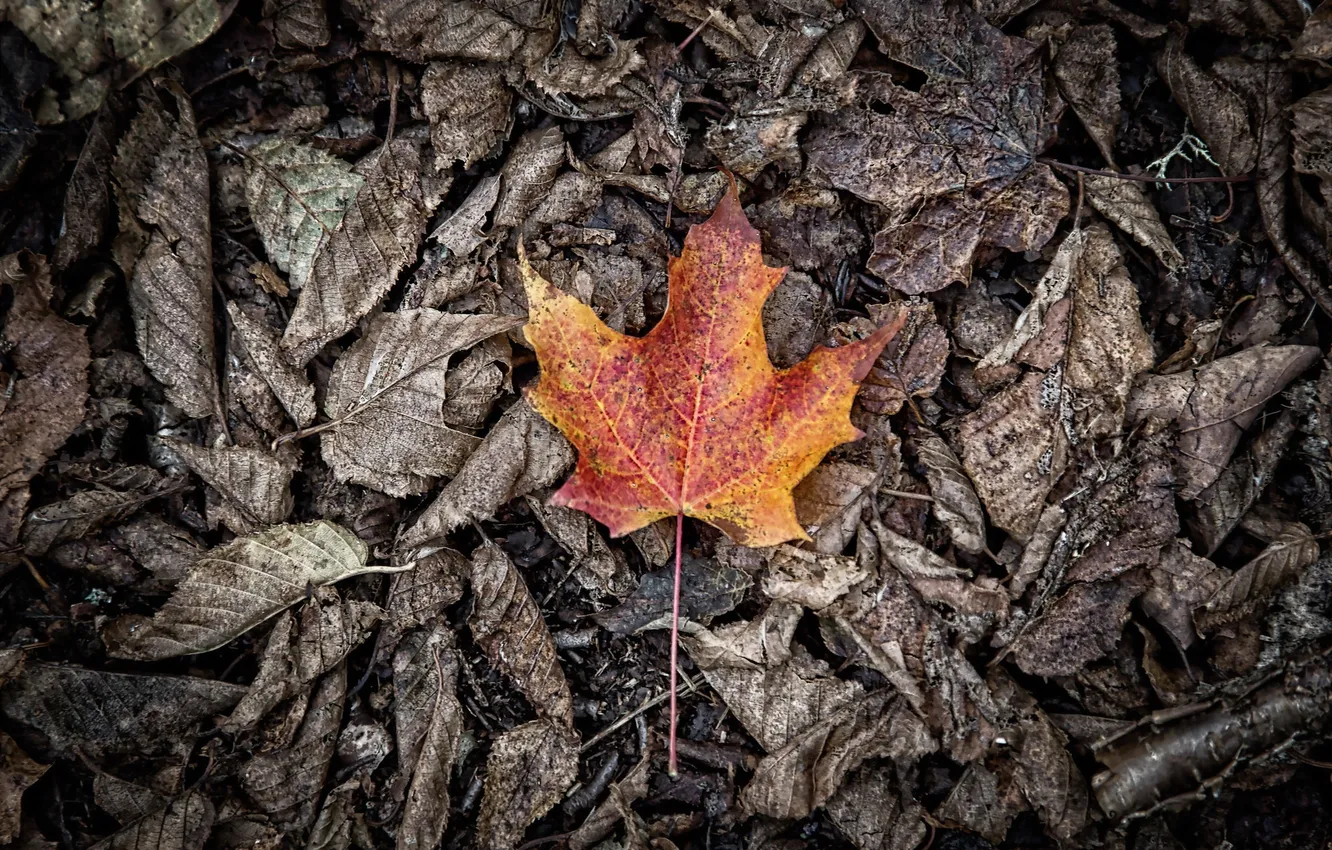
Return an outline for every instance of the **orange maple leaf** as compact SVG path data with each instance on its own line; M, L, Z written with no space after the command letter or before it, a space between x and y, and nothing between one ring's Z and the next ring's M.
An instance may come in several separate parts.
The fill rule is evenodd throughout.
M609 329L590 308L540 277L522 257L520 262L530 308L526 333L541 366L540 382L527 396L532 405L561 431L579 451L575 473L553 496L552 503L584 510L619 537L661 518L680 514L709 522L744 546L765 546L807 536L797 520L791 491L834 446L863 436L848 418L858 384L901 324L901 317L862 340L835 349L819 348L792 369L776 370L767 357L761 308L787 271L763 264L759 235L746 218L732 186L706 223L690 228L681 257L669 260L669 303L660 323L639 339Z
M613 332L586 306L537 275L520 249L520 265L530 307L526 333L541 366L541 380L527 395L531 404L569 439L580 455L573 476L552 496L553 503L584 510L619 537L668 515L677 517L671 649L669 772L675 776L676 681L683 516L714 524L741 545L764 546L807 536L795 514L792 490L834 446L863 436L848 418L859 383L905 319L905 313L864 339L836 349L820 348L791 369L777 370L767 358L761 307L787 271L763 264L759 235L744 216L733 183L706 223L690 228L681 256L669 261L669 302L661 321L641 339Z

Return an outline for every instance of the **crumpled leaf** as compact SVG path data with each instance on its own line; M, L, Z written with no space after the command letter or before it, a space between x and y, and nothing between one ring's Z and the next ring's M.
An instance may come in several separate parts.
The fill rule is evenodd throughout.
M525 134L515 143L501 172L501 186L493 216L493 224L498 227L515 227L521 225L550 190L565 159L565 141L557 123L544 128L533 130Z
M682 558L680 593L680 616L698 622L707 622L734 609L743 599L752 582L749 576L743 571L708 560L699 560L686 556ZM595 620L612 634L627 635L643 629L669 627L674 587L674 570L669 568L648 572L641 576L637 586L622 603L594 615Z
M1135 240L1151 250L1168 270L1178 272L1183 269L1185 262L1141 183L1135 181L1097 175L1085 175L1083 183L1088 201L1100 213Z
M240 767L238 777L240 786L260 811L286 830L295 831L308 828L315 818L329 764L334 753L346 699L347 667L343 662L320 679L313 691L308 709L292 744L283 750L256 755Z
M429 629L411 633L400 645L393 659L395 701L394 706L398 747L398 758L404 777L410 776L402 819L397 831L397 850L430 850L438 846L448 822L450 803L448 788L455 760L458 756L463 728L463 711L455 693L459 664L452 632L447 624L437 624Z
M126 218L134 218L149 234L129 274L130 302L140 354L153 376L165 386L167 398L192 417L203 418L221 410L214 351L212 241L210 221L210 179L208 162L198 138L193 111L187 94L174 84L163 84L175 99L176 115L167 112L154 88L147 88L139 99L139 113L119 144L112 170L120 187L122 232Z
M1114 147L1120 116L1120 78L1114 31L1107 23L1074 27L1056 50L1052 70L1061 94L1070 104L1108 164L1115 166Z
M86 537L105 525L119 522L129 517L149 502L180 488L171 486L152 470L145 467L126 466L118 470L91 490L81 491L64 500L36 509L25 519L22 530L24 550L30 556L44 555L57 544Z
M130 615L117 620L105 633L111 656L141 660L152 660L212 651L274 616L306 596L307 589L324 586L359 574L397 571L404 568L366 564L367 548L355 535L337 525L323 520L305 524L276 526L215 548L199 560L152 619Z
M581 98L595 98L606 94L626 77L638 70L644 65L644 60L637 47L641 39L623 40L608 34L597 47L604 55L594 58L587 57L577 50L558 50L536 62L529 63L527 73L530 80L547 94L571 96Z
M505 138L512 123L512 92L504 83L501 65L464 62L436 62L429 65L421 79L421 105L431 125L431 139L438 165L447 166L461 160L463 168L470 168L489 153Z
M357 165L353 171L365 180L348 207L340 225L320 245L281 343L290 361L301 364L313 358L324 345L350 331L361 318L371 312L392 287L402 269L416 260L417 248L424 231L426 212L420 185L421 156L415 143L399 138L377 150Z
M524 42L525 34L522 27L480 2L465 0L441 4L433 0L355 0L351 5L369 22L366 48L384 50L410 62L423 63L433 60L451 58L501 62L510 59Z
M23 792L44 775L50 766L40 764L29 757L10 736L0 731L0 843L8 844L19 836L22 812L21 803Z
M1228 577L1194 613L1198 629L1208 632L1248 616L1268 597L1299 576L1304 569L1319 558L1320 547L1311 530L1302 523L1286 520L1274 523L1272 528L1257 527L1246 519L1246 526L1268 538L1268 545L1254 558Z
M521 841L526 827L554 806L576 779L578 762L578 739L570 730L548 720L538 720L507 730L495 740L486 763L486 781L476 831L478 845L486 850L511 850Z
M28 663L22 673L0 690L0 715L16 726L32 728L43 735L52 753L74 759L79 752L94 758L116 753L157 754L177 744L198 722L229 709L245 694L245 687L202 678L134 675L39 663Z
M939 290L956 280L970 281L973 256L985 244L1020 252L1041 247L1068 209L1068 194L1047 166L1035 162L1050 140L1060 104L1047 101L1039 44L1002 34L964 4L931 5L871 3L859 10L886 54L925 72L928 78L919 91L862 78L862 96L887 105L885 112L846 108L814 130L804 145L811 169L822 173L836 186L884 208L887 224L876 236L869 269L904 293L916 295Z
M445 608L462 598L465 582L470 578L471 564L463 554L451 549L441 549L415 562L412 568L392 575L386 606L386 621L381 630L379 645L390 652L404 633L414 628L425 625L443 613Z
M482 179L466 198L430 235L430 240L439 244L455 256L466 257L485 242L487 236L481 231L498 199L501 182L500 176L490 176ZM445 298L439 303L446 303L453 298ZM427 303L422 306L433 306Z
M770 599L796 603L817 611L832 604L853 586L869 577L871 571L855 559L835 554L819 554L784 544L774 548L768 559L768 568L761 581L762 590Z
M311 830L305 850L346 850L351 846L353 830L364 829L363 814L357 810L356 792L360 787L360 780L353 776L327 793Z
M281 353L279 338L276 332L260 319L250 313L239 302L231 301L227 305L228 314L241 342L240 347L251 369L264 381L295 424L302 428L312 423L317 413L314 388L303 369L291 365Z
M265 450L237 446L203 447L174 438L161 438L162 443L184 460L185 464L209 485L218 491L239 516L227 523L238 533L245 533L283 522L291 512L295 500L291 491L291 480L296 468L295 459Z
M362 175L353 171L351 164L310 145L275 137L253 147L246 158L246 196L251 216L270 260L281 270L288 273L288 287L295 292L306 286L317 253L341 223L348 208L366 181Z
M985 577L972 581L965 580L965 572L916 541L899 534L879 523L873 525L880 555L885 562L898 570L925 601L947 605L960 614L1001 620L1008 614L1008 594L1000 589L995 582Z
M1144 612L1162 626L1182 652L1186 651L1199 640L1194 623L1194 609L1213 597L1228 575L1206 558L1196 555L1183 540L1176 542L1164 551L1158 564L1150 570L1151 585L1142 597L1140 603Z
M124 87L145 72L204 41L222 25L233 7L210 0L161 0L150 5L131 2L118 2L92 6L77 0L55 0L37 5L21 0L8 0L0 4L0 12L59 66L64 85L50 87L38 116L45 124L78 119L96 110L111 87Z
M1128 607L1147 587L1146 575L1141 571L1130 571L1110 581L1072 584L1012 645L1012 653L1019 667L1029 675L1046 676L1072 675L1083 669L1087 663L1105 655L1118 643L1123 626L1129 615Z
M288 611L280 615L269 634L256 674L245 696L233 711L227 722L227 729L232 732L252 728L280 703L308 690L318 678L333 669L364 641L384 612L372 603L342 599L334 588L324 587L315 591L311 600L295 615Z
M555 646L540 610L516 568L505 553L492 542L487 542L473 555L471 579L476 602L468 623L475 639L486 651L493 665L512 679L540 717L552 724L558 724L569 730L573 728L573 705L569 686L557 656Z
M553 484L573 462L573 452L567 441L523 399L510 407L468 458L454 477L399 540L398 552L409 552L439 539L468 522L489 517L505 502Z
M791 490L833 446L859 436L848 417L860 371L898 328L890 324L865 340L835 349L821 349L793 368L778 373L767 360L759 306L783 275L763 264L757 232L747 223L733 187L706 224L691 228L682 256L671 263L672 296L663 320L643 338L624 337L610 330L580 301L563 293L523 265L531 316L525 330L542 366L541 383L527 395L535 408L561 428L581 452L575 473L551 500L587 512L619 536L678 512L708 521L743 545L767 545L806 536L795 515ZM643 445L648 434L657 436L650 446Z
M570 567L574 579L587 589L621 598L632 592L635 586L634 577L622 554L609 546L603 534L588 515L568 508L547 504L537 496L527 496L527 503L546 531L570 555Z
M952 542L960 550L974 554L984 551L986 528L984 512L971 480L967 477L957 456L942 438L928 429L920 428L912 435L911 444L920 463L923 467L933 501L931 508L935 516L949 531Z
M915 850L927 836L924 808L912 798L910 787L899 778L898 773L890 763L877 763L860 767L847 778L837 792L825 804L826 813L840 832L859 850Z
M873 496L873 487L880 478L874 470L864 466L843 461L827 461L819 465L793 489L797 519L812 539L815 551L830 554L841 553L854 537L864 506Z
M312 49L327 45L331 39L331 29L325 0L264 0L263 13L272 21L274 38L281 47L298 49Z
M868 310L872 322L871 329L890 323L897 312L905 314L905 323L902 329L886 346L865 378L859 398L860 405L869 411L883 415L894 415L912 398L929 398L937 390L944 373L951 347L946 331L938 324L931 303L912 300L888 305L869 305Z
M339 480L353 481L395 496L414 495L428 490L435 477L456 475L481 440L449 427L443 417L450 357L456 352L517 326L522 320L498 315L447 314L424 308L378 315L364 334L340 359L333 369L324 406L329 422L320 426L322 455Z
M1225 175L1245 175L1254 168L1258 152L1254 134L1243 99L1215 75L1203 69L1186 53L1182 28L1172 28L1165 47L1156 57L1156 69L1168 86L1175 101L1187 114Z
M776 99L750 94L741 98L724 119L709 126L705 139L705 146L715 154L724 166L747 180L752 180L769 165L776 164L781 171L797 172L801 163L800 134L807 121L809 103L802 98Z
M0 573L9 559L8 550L17 545L24 510L28 501L28 482L82 421L88 389L89 344L82 330L55 314L50 307L52 288L49 269L42 258L24 252L0 258L0 292L13 292L8 311L4 314L0 342L18 373L6 376L6 399L0 419Z
M201 850L210 835L215 822L216 812L213 804L207 797L192 790L187 790L183 795L168 802L163 807L128 825L107 838L92 845L88 850Z
M1263 493L1285 454L1286 447L1296 429L1295 418L1286 410L1268 427L1251 441L1246 452L1234 458L1216 480L1194 500L1195 511L1189 522L1189 528L1195 539L1199 541L1203 554L1211 556Z

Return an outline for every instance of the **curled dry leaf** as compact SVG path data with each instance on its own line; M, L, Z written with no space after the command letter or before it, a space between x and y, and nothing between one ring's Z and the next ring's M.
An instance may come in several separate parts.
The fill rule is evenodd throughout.
M326 520L300 525L282 525L244 537L210 551L196 563L165 604L151 620L133 615L121 618L107 628L105 635L112 656L142 660L153 660L210 651L224 645L306 597L308 588L319 587L364 573L393 572L404 568L366 564L367 548L354 534Z
M330 378L324 410L330 421L320 426L322 455L340 481L354 481L397 497L427 491L435 477L456 475L481 440L449 427L442 416L447 394L449 360L454 353L521 324L520 318L492 315L447 314L423 308L379 315L361 338L337 361Z
M553 124L546 128L529 131L515 143L501 172L501 187L492 222L498 227L515 227L522 224L550 190L565 159L565 141L558 125Z
M19 836L22 816L21 803L23 792L43 776L49 767L33 760L5 732L0 732L0 843L8 844Z
M434 0L394 0L388 3L377 0L355 0L351 5L369 24L366 48L383 50L409 62L424 63L432 60L452 58L499 62L509 60L525 40L525 32L520 25L476 0L464 0L442 4Z
M426 212L420 185L421 160L419 148L409 140L395 139L360 162L354 170L364 180L335 231L324 237L314 257L307 284L303 289L280 344L293 363L303 363L313 358L324 345L351 330L360 319L371 312L392 287L402 269L417 259L417 248L424 231Z
M873 528L878 541L878 552L882 559L901 573L924 601L946 605L962 615L1002 619L1008 614L1008 595L994 582L984 578L973 581L964 580L965 571L911 539L898 534L880 523L876 523Z
M819 554L784 544L776 547L768 557L768 568L761 582L762 591L772 600L793 602L817 611L831 605L854 585L869 577L870 571L856 559L834 554Z
M430 239L447 249L454 256L467 257L486 240L486 236L481 232L487 218L498 200L501 183L500 176L490 176L482 179L458 208L441 223L437 229L430 234Z
M1113 151L1120 118L1120 78L1114 31L1107 23L1075 27L1057 48L1052 70L1060 92L1072 107L1108 165L1116 165Z
M246 194L251 216L270 260L287 274L290 290L298 291L306 285L317 251L340 225L349 206L366 181L361 175L353 172L350 164L318 148L280 138L272 138L254 147L246 157Z
M971 480L967 477L957 456L941 437L927 429L921 428L915 432L910 441L919 462L923 466L933 502L931 506L934 515L949 531L953 544L962 551L974 554L984 551L986 527L984 512Z
M457 475L442 488L441 492L399 540L399 553L407 553L428 545L469 522L491 516L505 502L553 484L573 464L573 450L557 429L532 409L525 399L512 405L463 464Z
M1146 574L1140 571L1130 571L1113 580L1074 584L1041 615L1011 645L1017 665L1027 674L1050 677L1077 673L1088 663L1108 653L1118 643L1123 626L1129 615L1129 606L1147 587Z
M290 484L296 467L295 459L265 450L237 446L203 447L172 437L161 438L162 443L183 459L186 465L209 485L218 491L239 516L230 524L237 533L245 533L283 522L291 512L294 502Z
M1175 246L1156 209L1148 196L1143 184L1136 181L1098 175L1085 175L1083 181L1087 199L1096 210L1139 243L1151 250L1168 270L1178 272L1184 268L1184 257Z
M88 850L202 850L211 833L217 815L213 803L203 794L191 790L166 803L163 807L131 823L107 838L92 845Z
M1320 548L1310 529L1301 522L1282 521L1262 552L1226 579L1194 614L1198 629L1210 633L1222 626L1248 616L1271 595L1297 578L1304 569L1318 559Z
M504 552L492 542L487 542L473 555L471 579L476 601L469 623L474 638L486 651L493 665L511 677L539 716L550 723L572 730L573 722L572 697L552 639L539 609L520 574Z
M431 140L439 166L449 166L459 160L465 168L470 168L494 149L507 135L512 122L512 92L503 81L503 66L495 64L450 61L430 63L421 79L421 105L430 123Z
M278 334L238 302L232 301L227 304L228 314L241 342L241 348L250 367L265 382L296 425L303 428L312 423L317 413L314 388L303 369L293 366L282 356Z
M600 58L590 58L575 50L556 51L537 61L529 63L527 70L528 77L545 93L551 95L563 95L581 98L595 98L606 94L625 78L643 66L645 62L637 47L641 39L623 40L607 34L604 43L597 45L598 51L606 54Z
M528 825L544 814L558 802L577 777L578 757L578 738L561 724L538 720L507 730L495 740L486 763L486 779L477 828L477 842L485 850L510 850L520 842Z
M437 623L430 628L414 632L404 639L394 656L394 706L399 759L404 780L410 776L402 820L397 833L397 850L433 850L443 837L450 809L449 782L459 750L463 728L463 711L455 693L459 666L453 634L447 624Z
M325 779L335 748L342 719L347 687L347 666L343 662L320 679L314 689L304 718L292 744L284 749L254 756L240 768L238 776L240 786L260 811L281 827L292 832L310 827L317 813Z
M165 386L167 398L192 417L203 418L221 409L214 351L212 241L210 221L210 179L208 162L198 138L190 99L176 84L163 84L175 99L175 116L167 111L154 88L147 88L139 99L139 113L121 141L112 169L122 193L122 232L127 218L133 218L149 235L129 273L129 294L139 351L152 375Z
M82 421L88 387L89 345L82 330L55 314L50 307L52 288L49 269L42 257L20 252L0 259L0 293L11 292L8 310L0 320L0 347L6 350L17 372L7 375L6 400L0 420L0 573L4 572L12 550L17 548L21 520L28 501L28 482Z
M27 727L43 735L50 752L74 759L79 752L94 758L117 753L160 753L176 745L198 722L229 710L246 692L243 686L193 677L148 676L106 672L68 666L28 663L20 675L0 690L0 715L17 727Z
M853 538L864 506L873 494L873 487L880 478L873 469L844 461L828 461L819 465L797 485L793 491L797 519L811 537L816 551L828 554L840 554Z

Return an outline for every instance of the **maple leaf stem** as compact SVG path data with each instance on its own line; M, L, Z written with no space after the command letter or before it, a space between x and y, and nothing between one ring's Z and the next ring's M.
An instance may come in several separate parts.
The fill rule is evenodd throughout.
M670 653L669 716L668 751L668 775L673 778L678 777L676 745L676 733L678 716L677 703L677 688L680 594L682 571L683 512L678 512L677 516L675 540L675 556Z

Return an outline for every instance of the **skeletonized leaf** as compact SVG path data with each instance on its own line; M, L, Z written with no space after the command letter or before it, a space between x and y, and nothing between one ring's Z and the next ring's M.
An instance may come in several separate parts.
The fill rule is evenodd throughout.
M334 753L346 698L347 670L344 662L327 674L316 685L302 724L291 746L285 749L255 756L242 766L239 772L239 784L259 809L280 825L293 831L308 828L314 819L330 761Z
M439 495L399 540L399 551L404 553L430 544L470 521L491 516L505 502L551 485L572 465L574 458L572 448L555 427L534 411L524 399L513 404L462 466L455 477L444 486Z
M469 624L477 643L484 647L492 663L512 678L539 716L571 730L573 723L572 697L552 639L537 605L517 569L502 550L492 542L486 542L472 557L472 584L476 600Z
M366 179L348 207L339 227L322 241L312 263L310 274L282 339L282 347L291 361L302 364L313 358L324 345L351 330L360 319L371 312L392 287L400 271L416 259L417 247L424 231L426 212L420 184L421 160L419 148L409 140L395 139L358 164L354 172Z
M438 623L429 629L411 633L400 645L393 659L396 724L399 762L405 778L410 776L402 819L397 832L397 850L432 850L437 847L447 825L450 806L448 786L455 759L458 755L463 727L462 707L455 694L459 664L452 632L447 624Z
M129 825L107 838L93 845L89 850L201 850L212 830L216 814L213 804L207 797L188 790L184 795L171 801L163 808Z
M120 217L133 216L148 232L148 239L130 273L129 292L139 350L148 368L165 387L167 398L192 417L203 418L221 409L214 352L212 257L209 166L199 141L189 97L176 85L166 84L176 102L176 117L169 114L151 87L140 100L140 112L121 141L113 170L127 203Z
M510 850L520 842L526 827L555 805L577 778L578 738L568 729L545 720L537 720L507 731L495 740L486 764L486 778L481 808L476 827L478 844L486 850Z
M338 360L330 378L324 410L330 421L322 427L321 445L323 456L339 480L354 481L397 497L427 491L436 477L456 475L481 440L448 427L443 417L450 357L456 352L522 324L520 318L492 315L448 314L423 308L379 315L362 337Z
M305 427L313 421L317 413L314 389L304 370L291 365L282 355L277 333L259 319L252 316L239 302L231 301L227 304L228 313L241 341L241 347L250 366L263 380L298 427Z
M1208 632L1249 615L1268 597L1295 578L1307 567L1318 559L1320 548L1310 529L1301 522L1286 521L1261 552L1222 583L1194 615L1200 630Z
M193 677L146 676L90 670L78 667L29 663L22 674L0 691L0 714L12 723L32 728L44 735L53 752L71 757L80 752L93 757L114 753L157 753L177 744L197 722L229 709L245 694L244 686Z
M947 443L934 432L921 428L913 436L911 442L925 473L933 500L932 509L935 516L949 531L953 544L963 551L974 554L984 551L986 529L984 512L971 481L966 475L959 460Z
M295 471L295 459L280 456L267 450L232 446L208 448L167 436L161 441L184 460L185 464L209 485L218 491L230 506L239 513L239 528L232 527L234 532L243 533L283 522L291 511L294 503L290 482Z
M270 260L288 274L290 290L300 290L305 286L316 254L324 243L339 226L348 207L365 182L363 177L353 172L350 164L317 148L280 138L272 138L254 147L246 159L246 194L251 216Z
M431 139L438 165L447 167L460 160L465 168L470 168L493 149L507 134L512 122L512 91L504 84L502 65L461 62L430 63L421 79L421 105L431 125Z
M350 532L326 520L306 524L277 526L214 549L198 561L153 619L125 616L108 627L106 634L110 653L116 657L149 660L206 652L219 647L274 616L306 596L308 588L324 586L359 574L397 571L404 568L366 564L367 546Z

